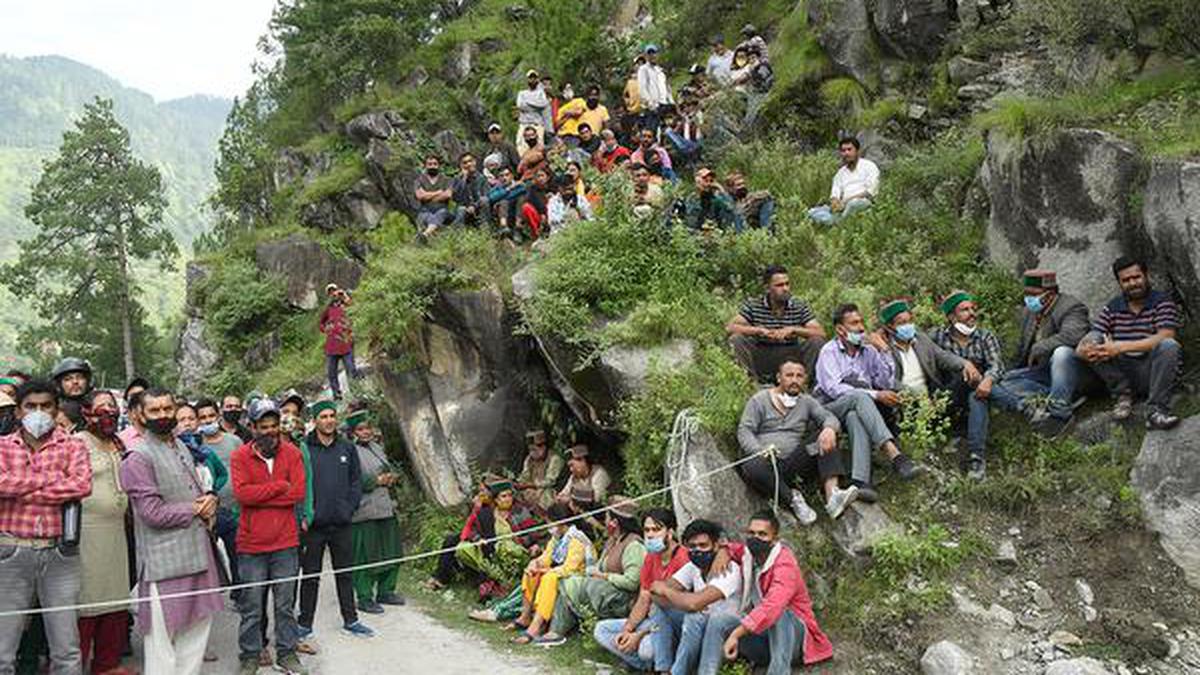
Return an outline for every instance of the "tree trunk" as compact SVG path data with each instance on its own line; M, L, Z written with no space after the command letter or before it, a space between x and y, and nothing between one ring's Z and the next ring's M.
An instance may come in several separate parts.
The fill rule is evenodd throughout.
M132 321L130 313L130 289L126 235L124 223L118 223L118 244L120 289L119 294L119 307L122 330L123 352L126 384L135 377L135 368L133 348Z

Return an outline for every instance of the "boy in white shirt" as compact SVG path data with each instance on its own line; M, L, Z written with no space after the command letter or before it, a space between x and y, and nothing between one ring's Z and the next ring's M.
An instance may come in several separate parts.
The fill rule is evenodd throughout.
M852 213L869 208L878 191L880 174L877 164L860 156L860 143L855 137L844 137L839 142L839 153L841 157L842 165L833 178L829 205L823 205L812 208L808 212L809 218L822 225L836 224Z

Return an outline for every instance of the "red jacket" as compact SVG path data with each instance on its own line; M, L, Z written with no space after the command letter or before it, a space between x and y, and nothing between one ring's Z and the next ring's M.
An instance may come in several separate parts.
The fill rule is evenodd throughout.
M741 623L745 628L755 634L761 634L775 624L789 608L805 627L803 654L805 666L831 659L833 655L832 644L817 623L802 572L792 551L781 542L777 542L757 578L763 601L743 616ZM753 560L748 548L739 543L731 543L729 547L731 556L740 561L745 583L754 583ZM743 601L751 597L752 592L748 586L743 588Z
M296 505L304 501L306 493L306 475L301 451L289 441L281 437L272 470L251 443L246 443L232 453L230 470L234 496L241 508L236 542L238 553L267 553L299 546L299 538L296 513Z
M326 337L324 350L326 355L343 355L349 353L353 347L353 338L349 319L346 315L345 305L338 303L331 303L324 310L319 321L319 329Z

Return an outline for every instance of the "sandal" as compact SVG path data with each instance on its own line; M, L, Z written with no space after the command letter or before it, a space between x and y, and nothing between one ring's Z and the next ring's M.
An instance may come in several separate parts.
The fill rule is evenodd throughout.
M436 579L431 577L422 582L421 585L425 590L434 591L439 591L445 588L444 584Z
M520 622L515 620L508 623L503 626L503 630L508 631L514 631L518 630L523 632L528 630L529 625L520 623Z
M532 635L526 630L511 639L512 643L520 645L529 644L537 640L537 636Z
M533 638L532 644L544 647L552 647L562 645L566 643L566 637L549 633Z

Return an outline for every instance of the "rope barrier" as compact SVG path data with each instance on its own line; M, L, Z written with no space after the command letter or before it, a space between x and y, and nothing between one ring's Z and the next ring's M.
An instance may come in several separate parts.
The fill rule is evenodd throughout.
M222 593L296 582L306 579L324 577L427 559L453 551L458 547L447 547L375 562L330 569L308 574L302 572L293 576L253 582L247 582L220 587L179 592L154 596L153 600L162 601ZM0 611L0 619L57 612L102 609L121 610L136 604L152 602L152 597L146 596L59 606ZM471 543L477 546L482 546L553 528L557 526L587 519L608 512L612 507L606 506L560 520L546 523ZM698 482L717 474L737 467L757 457L774 457L774 447L769 447L758 453L752 454L684 480L682 484ZM667 493L677 488L680 483L673 484L627 499L636 503Z

